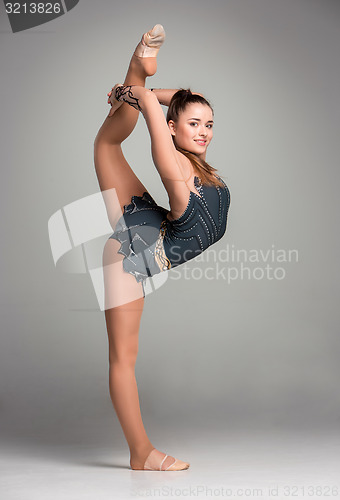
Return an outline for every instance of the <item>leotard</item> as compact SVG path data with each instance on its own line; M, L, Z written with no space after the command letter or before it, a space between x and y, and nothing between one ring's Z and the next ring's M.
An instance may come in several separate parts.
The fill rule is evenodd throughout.
M194 176L194 183L199 195L195 191L190 191L189 199L186 209L178 219L172 220L167 219L168 210L158 205L148 192L144 192L142 196L132 196L130 204L124 206L124 211L117 223L114 232L110 237L120 242L121 246L118 252L124 255L123 264L124 271L133 274L137 281L143 283L143 293L145 297L145 280L149 277L161 272L175 267L196 257L210 246L220 240L225 233L227 226L228 212L230 204L230 190L221 177L217 176L223 182L223 187L203 185L199 176Z

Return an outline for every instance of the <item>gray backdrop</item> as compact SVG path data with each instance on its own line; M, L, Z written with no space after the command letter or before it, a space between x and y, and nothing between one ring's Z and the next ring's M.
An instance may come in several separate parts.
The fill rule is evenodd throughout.
M338 311L339 307L338 261L339 117L340 3L333 0L216 0L128 1L124 3L83 0L66 15L37 28L13 34L1 3L1 136L2 173L1 192L1 416L4 441L32 444L125 443L108 394L108 358L105 322L88 275L64 273L54 267L47 230L48 218L63 206L99 191L93 164L93 140L108 110L105 98L109 88L124 77L131 54L144 31L161 22L168 36L158 58L158 73L148 82L150 87L190 87L207 95L215 109L215 134L206 159L224 176L232 194L227 234L213 247L225 256L227 248L244 251L240 260L202 262L191 261L187 267L191 279L170 277L161 288L147 297L140 332L140 349L136 371L145 426L152 436L152 426L176 424L180 433L187 426L206 429L216 426L242 428L287 428L340 428ZM168 208L166 193L151 160L148 131L141 116L136 129L123 146L126 157L158 203ZM269 262L245 262L251 251L295 251L299 258L282 263L277 255L270 265L281 270L274 280L260 274ZM199 269L224 265L225 275L198 279ZM229 282L225 276L232 267L237 277ZM242 265L250 267L251 275L240 276Z

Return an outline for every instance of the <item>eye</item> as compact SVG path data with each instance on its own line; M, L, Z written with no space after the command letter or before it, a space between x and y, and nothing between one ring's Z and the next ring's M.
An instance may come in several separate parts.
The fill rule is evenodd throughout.
M198 124L195 122L191 122L190 124L191 126L195 126Z
M213 128L213 126L214 125L210 124L206 126L209 128Z

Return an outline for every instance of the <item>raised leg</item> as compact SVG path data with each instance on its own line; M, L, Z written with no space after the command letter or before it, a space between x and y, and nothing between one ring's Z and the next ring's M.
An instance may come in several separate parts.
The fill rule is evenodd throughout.
M117 111L113 117L105 119L96 137L94 145L94 160L96 172L101 190L104 191L114 188L118 198L120 208L129 203L133 195L141 196L147 189L138 178L126 160L122 152L121 143L130 135L134 128L138 119L139 112L127 104L125 102ZM135 56L132 56L126 77L124 82L139 82L140 86L145 86L145 80L147 76L144 66L144 62ZM113 225L117 218L116 211L113 206L106 204L110 221Z
M94 145L94 159L97 176L101 190L105 191L114 188L121 208L130 202L133 195L140 196L147 190L135 174L124 157L120 144L131 134L138 120L139 112L125 103L116 111L115 116L105 119L96 137ZM157 67L157 60L155 56L159 49L147 47L140 42L137 46L132 56L124 82L125 85L139 85L144 87L146 78L155 74ZM159 46L159 29L155 28L143 36L143 40L145 40L153 46L156 42ZM114 223L116 219L112 205L107 204L109 219Z

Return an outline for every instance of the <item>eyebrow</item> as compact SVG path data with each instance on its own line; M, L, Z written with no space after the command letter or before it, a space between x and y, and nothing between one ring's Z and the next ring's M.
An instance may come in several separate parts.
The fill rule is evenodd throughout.
M194 120L201 121L199 118L191 118L188 120ZM210 120L206 123L211 123L209 122L214 123L213 120Z

